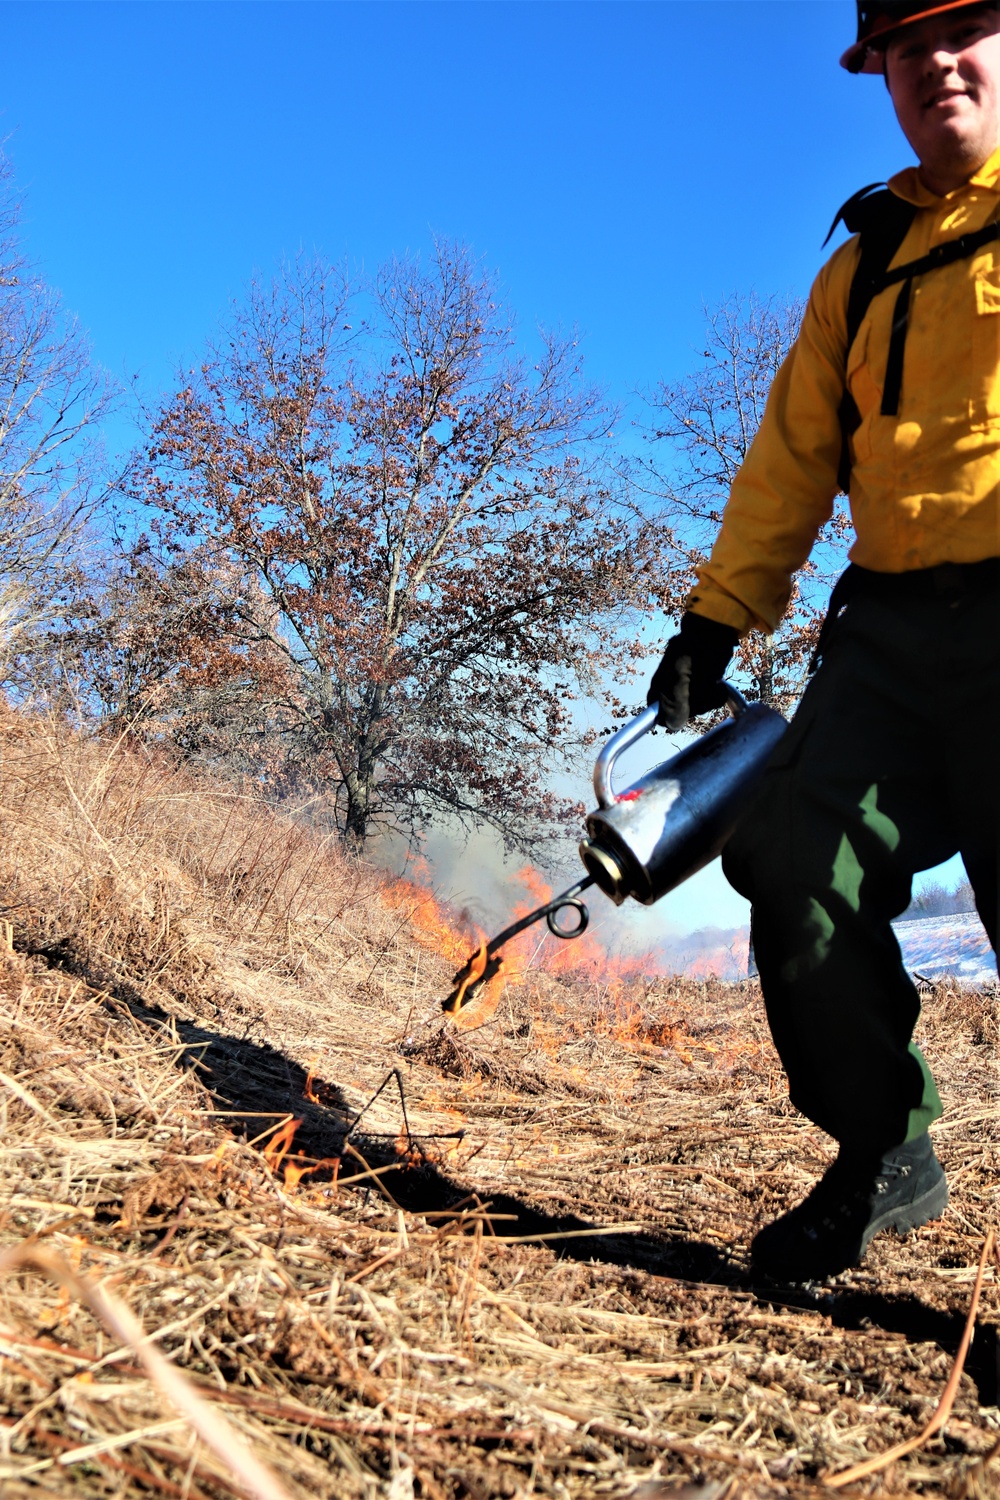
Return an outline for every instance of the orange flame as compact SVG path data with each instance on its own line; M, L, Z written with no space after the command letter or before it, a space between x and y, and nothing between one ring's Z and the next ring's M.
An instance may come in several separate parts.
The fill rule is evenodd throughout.
M405 912L411 932L421 945L456 962L462 961L468 949L470 935L476 943L484 942L485 935L477 926L463 932L457 915L452 915L438 899L428 885L421 884L417 879L401 877L386 883L383 892L386 903L400 912ZM416 861L415 874L422 876L428 873L423 861Z
M498 1007L504 991L504 987L502 981L505 975L505 965L501 959L494 975L485 983L477 994L454 1015L454 1026L460 1030L473 1030L485 1024L493 1015Z
M263 1152L263 1158L271 1172L276 1173L289 1150L299 1127L302 1123L302 1118L294 1118L286 1121L272 1136Z
M285 1161L283 1171L284 1183L287 1189L293 1190L298 1186L302 1179L327 1167L332 1168L334 1183L337 1179L342 1159L338 1156L310 1162L307 1158L299 1156Z
M297 1159L290 1159L285 1162L283 1174L285 1187L289 1189L295 1189L303 1177L316 1169L311 1165L305 1165L301 1157Z
M455 1027L461 1030L476 1030L492 1017L498 1006L503 993L500 981L505 973L504 958L489 955L487 945L484 941L455 977L456 987L443 1004L444 1011L452 1016Z
M455 977L456 988L445 1003L444 1009L451 1014L457 1014L462 1008L465 996L470 986L482 978L487 966L487 945L484 941Z
M309 1102L322 1106L322 1100L315 1092L313 1086L316 1076L316 1068L319 1061L318 1057L313 1059L309 1066L308 1072L303 1094L304 1099Z

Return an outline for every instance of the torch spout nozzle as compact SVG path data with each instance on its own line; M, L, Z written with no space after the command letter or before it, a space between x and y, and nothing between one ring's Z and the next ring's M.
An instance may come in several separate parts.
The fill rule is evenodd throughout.
M442 1004L442 1010L456 1017L468 1007L485 986L502 971L504 962L498 951L512 938L544 918L551 933L560 939L571 940L581 936L589 925L589 909L579 898L583 891L595 883L593 876L588 875L560 894L509 926L476 950L454 977L452 990ZM569 929L561 925L557 917L563 910L574 910L577 923Z

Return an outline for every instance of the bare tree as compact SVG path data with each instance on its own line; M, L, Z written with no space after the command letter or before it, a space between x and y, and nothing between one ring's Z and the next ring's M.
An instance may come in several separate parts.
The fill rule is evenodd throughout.
M99 439L100 424L112 409L114 393L106 376L92 365L88 344L73 320L64 314L57 296L21 254L18 239L20 204L13 187L10 165L0 158L0 676L16 672L15 659L61 614L73 594L80 569L80 542L88 519L105 494Z
M273 709L285 725L286 772L334 789L341 831L356 844L384 827L413 831L441 815L494 826L513 844L569 809L545 789L544 767L572 737L572 698L599 685L598 661L623 619L662 592L661 528L617 505L592 457L611 420L598 395L583 383L576 340L542 336L533 366L516 351L514 329L491 279L464 249L441 245L427 268L409 260L388 265L358 302L334 273L315 262L290 267L271 285L256 284L197 374L165 406L156 422L142 494L164 539L219 548L258 583L273 613L235 603L227 629L247 650L282 659L285 675L272 681Z
M670 552L675 591L684 594L694 583L694 569L707 558L731 487L760 425L771 383L795 340L805 304L751 296L732 296L708 313L704 348L698 368L676 384L660 384L650 398L651 418L644 433L651 448L632 473L640 486L657 499L670 533ZM763 702L788 709L801 693L825 604L826 587L845 562L845 539L850 520L840 507L823 532L810 560L797 576L787 614L773 637L755 630L742 640L737 663L750 684L750 694Z

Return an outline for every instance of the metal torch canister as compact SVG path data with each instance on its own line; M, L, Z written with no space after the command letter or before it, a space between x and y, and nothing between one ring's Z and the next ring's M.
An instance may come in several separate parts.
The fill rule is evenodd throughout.
M595 764L594 783L598 806L586 819L587 838L579 845L582 861L597 885L619 906L629 897L650 906L718 855L752 796L774 749L788 727L781 714L759 703L750 704L727 682L724 689L733 716L707 733L677 755L649 771L632 786L616 796L612 786L612 771L619 755L655 727L659 706L652 705L610 739Z

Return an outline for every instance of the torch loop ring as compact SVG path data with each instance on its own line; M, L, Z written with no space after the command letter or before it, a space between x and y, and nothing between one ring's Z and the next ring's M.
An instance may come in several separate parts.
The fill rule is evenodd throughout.
M590 915L587 905L577 897L559 898L548 907L545 914L546 924L551 934L559 939L570 940L581 937L589 925ZM577 925L571 928L564 927L559 920L560 913L573 910L577 915Z
M544 918L551 934L561 939L570 940L580 936L587 928L590 917L589 910L579 898L582 892L595 883L594 876L588 875L568 889L509 926L487 943L486 950L491 960L503 945L518 934ZM576 927L567 930L558 923L558 912L570 907L576 911L579 919Z

